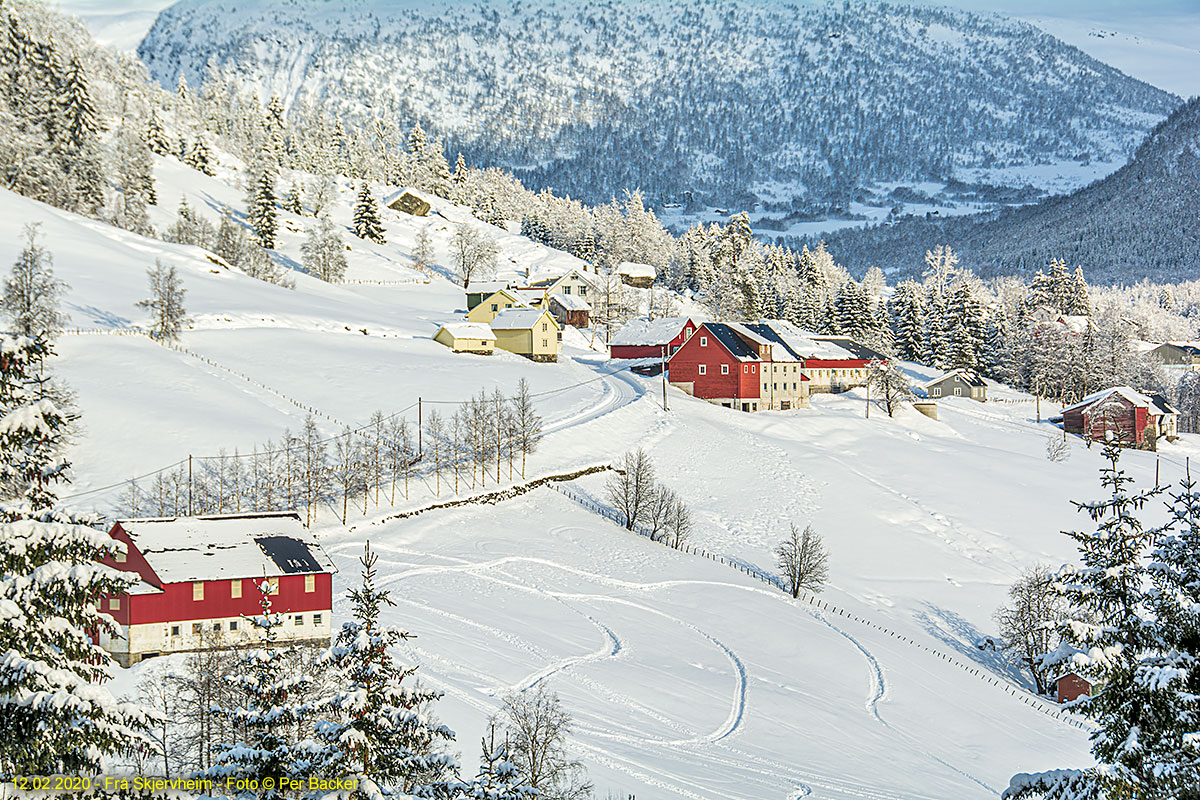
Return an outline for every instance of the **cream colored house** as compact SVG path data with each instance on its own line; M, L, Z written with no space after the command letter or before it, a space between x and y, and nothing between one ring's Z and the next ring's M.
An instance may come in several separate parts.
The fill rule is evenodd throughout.
M525 308L529 306L514 292L507 289L500 289L486 298L467 313L467 320L473 323L490 324L496 316L506 310L516 308Z
M544 290L547 295L565 295L577 297L585 301L591 308L594 291L592 280L578 270L572 269L560 277L532 282L531 287Z
M491 321L491 327L496 337L496 347L524 356L536 361L556 361L560 350L560 327L548 311L540 309L522 308L511 308L500 313Z
M460 323L447 323L440 327L434 337L434 341L450 348L455 352L463 352L490 355L494 352L496 341L496 335L488 325L481 323L464 322Z

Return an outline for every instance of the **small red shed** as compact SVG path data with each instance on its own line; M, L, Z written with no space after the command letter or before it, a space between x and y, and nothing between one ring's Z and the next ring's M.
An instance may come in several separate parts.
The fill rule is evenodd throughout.
M692 336L698 326L688 317L664 317L653 320L639 318L631 320L622 327L609 343L611 358L618 359L647 358L670 357Z
M262 636L247 620L262 615L260 585L266 581L274 612L283 614L285 624L278 631L281 643L309 642L327 644L332 630L332 577L335 567L295 512L269 512L212 516L118 520L109 534L126 545L126 553L105 557L101 562L118 570L135 573L140 580L125 593L100 598L100 610L114 618L120 630L116 638L101 632L98 643L124 666L164 653L255 644Z
M1088 680L1074 672L1069 672L1055 679L1058 703L1065 703L1073 701L1082 696L1090 696L1092 689L1092 685Z

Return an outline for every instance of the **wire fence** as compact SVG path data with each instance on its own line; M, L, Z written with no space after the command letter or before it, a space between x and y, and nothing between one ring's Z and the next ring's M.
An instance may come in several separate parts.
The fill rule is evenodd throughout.
M827 602L802 590L796 598L817 609L829 612L874 629L904 644L922 650L980 680L1002 689L1032 708L1057 720L1089 732L1094 728L1030 695L1025 691L1013 688L1010 683L997 679L985 670L966 664L950 655L905 636L873 621ZM698 556L734 569L790 595L779 576L766 572L750 564L710 552L703 548L686 544L676 549L686 554ZM590 511L626 528L624 516L617 510L601 504L555 481L550 487ZM670 545L652 536L649 529L635 524L632 531L666 546Z

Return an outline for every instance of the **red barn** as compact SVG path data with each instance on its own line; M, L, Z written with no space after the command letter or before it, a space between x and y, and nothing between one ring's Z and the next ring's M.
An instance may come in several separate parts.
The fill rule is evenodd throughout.
M769 348L768 342L739 324L703 323L671 356L669 366L669 383L699 398L744 411L757 411L760 403L760 368L763 362L763 347Z
M1086 679L1074 672L1069 672L1055 679L1058 703L1065 703L1073 701L1082 696L1090 696L1092 691L1092 684Z
M259 585L267 581L273 611L284 614L285 625L278 630L280 642L328 643L332 627L332 574L335 568L294 511L194 517L119 520L109 534L126 545L127 553L102 559L105 564L119 570L136 573L140 580L124 594L101 598L100 609L114 618L120 629L116 638L101 634L98 641L123 667L165 653L253 644L261 640L261 633L246 620L262 613Z
M1096 441L1106 441L1110 435L1122 446L1143 449L1156 450L1158 437L1175 438L1177 412L1161 397L1145 395L1127 386L1117 386L1097 392L1064 410L1060 418L1066 432L1078 434Z

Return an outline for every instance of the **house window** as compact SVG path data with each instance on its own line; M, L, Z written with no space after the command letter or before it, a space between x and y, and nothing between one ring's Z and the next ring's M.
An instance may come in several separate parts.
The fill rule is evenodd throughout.
M120 610L120 598L110 598L108 601L108 606L109 610Z
M941 396L941 388L933 388L930 393L931 397L937 398Z
M229 629L232 633L232 631L237 631L239 624L237 620L231 620L229 623Z
M722 364L721 367L721 375L725 375L729 374L729 366L726 364Z
M322 614L313 614L313 625L318 626L322 624Z
M774 383L772 383L772 389L774 390L778 388L778 384Z
M583 285L579 286L578 295L582 296L586 296L587 292L587 287Z
M299 614L294 616L294 626L303 626L304 622L304 616Z
M701 336L700 339L700 346L702 347L706 347L707 345L707 337L705 336Z
M219 632L222 630L222 626L220 622L215 622L212 626L212 632Z
M962 396L962 391L961 387L955 387L954 390L954 395L957 396Z
M544 348L548 348L548 341L545 337L541 340L542 342L542 347Z
M181 635L181 625L172 625L170 631L171 631L170 635L173 637L177 637Z
M565 295L570 295L571 293L571 287L569 286L562 286L563 292L561 292Z
M698 375L706 375L706 365L700 364L698 367Z
M310 574L305 576L305 586L304 591L307 593L311 593L315 591L315 575Z
M494 312L498 312L499 308L497 303L493 303L492 305L491 303L491 310Z
M768 386L765 382L763 385L763 391L765 392L768 390Z
M202 601L204 598L204 586L203 582L195 582L193 585L193 601Z
M192 635L199 635L201 632L201 623L192 623Z
M242 598L242 582L239 578L231 582L231 598Z

